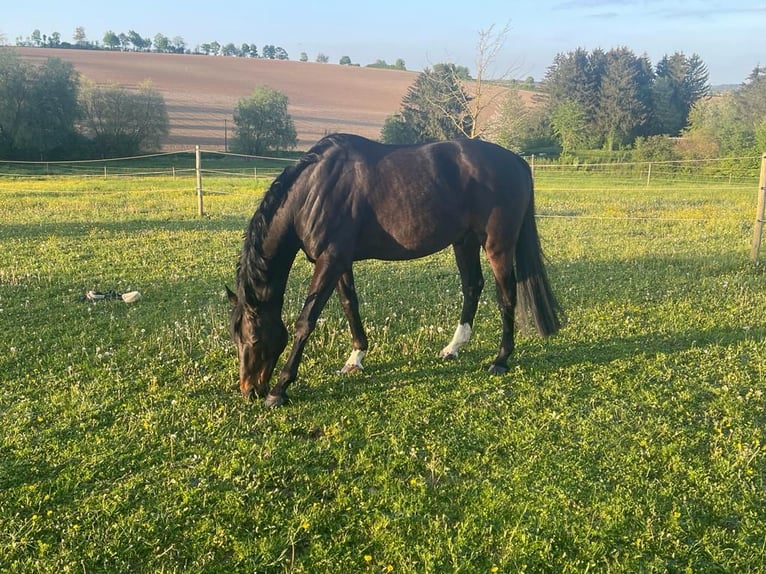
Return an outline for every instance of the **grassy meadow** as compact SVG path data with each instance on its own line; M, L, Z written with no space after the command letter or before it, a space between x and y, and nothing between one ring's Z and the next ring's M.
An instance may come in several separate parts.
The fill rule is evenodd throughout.
M455 362L436 358L457 323L460 305L459 277L449 251L409 263L360 262L354 270L371 347L362 374L338 375L351 341L337 301L332 299L306 351L288 406L273 411L242 400L236 390L237 360L229 336L224 284L232 284L241 235L268 181L208 177L204 218L197 218L193 178L0 178L0 571L11 573L450 572L766 572L766 276L748 258L758 181L723 182L626 180L595 174L555 174L540 169L537 180L539 226L555 290L568 314L568 326L551 340L520 334L514 365L506 377L486 375L501 329L488 280L471 342ZM285 298L288 327L299 310L311 266L299 257ZM83 301L87 289L142 292L138 303Z

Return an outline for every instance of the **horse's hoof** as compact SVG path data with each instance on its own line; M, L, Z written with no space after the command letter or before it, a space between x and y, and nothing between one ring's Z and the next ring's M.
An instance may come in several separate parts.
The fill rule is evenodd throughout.
M439 358L443 359L444 360L454 360L458 358L458 354L457 351L452 351L445 349L443 349L439 354Z
M277 395L269 394L266 398L264 402L265 407L270 408L276 408L284 405L287 399L287 395Z
M495 375L502 375L506 374L509 370L507 366L500 365L496 364L492 364L488 369L488 373Z

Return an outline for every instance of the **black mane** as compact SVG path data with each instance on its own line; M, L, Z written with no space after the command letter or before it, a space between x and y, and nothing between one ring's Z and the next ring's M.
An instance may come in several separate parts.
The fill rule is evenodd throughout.
M240 299L252 305L257 302L254 287L265 282L268 262L263 251L263 244L271 223L279 209L283 204L291 187L306 168L318 162L321 158L323 150L338 144L332 136L327 136L314 145L309 151L300 158L297 164L285 168L272 183L255 212L244 235L244 240L237 268L237 278L238 294Z

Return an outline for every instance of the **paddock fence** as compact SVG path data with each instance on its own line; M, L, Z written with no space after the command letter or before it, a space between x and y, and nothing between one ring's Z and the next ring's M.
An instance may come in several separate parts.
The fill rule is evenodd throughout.
M272 178L286 166L294 162L300 154L292 154L281 156L266 156L239 154L203 149L198 146L186 150L117 158L64 161L22 161L0 160L0 179L15 178L21 180L25 179L70 177L77 178L141 178L148 177L197 178L198 172L207 175L219 177Z
M739 188L752 190L755 213L751 258L758 262L764 225L766 221L766 153L761 156L751 156L661 161L618 161L566 162L531 156L525 157L532 167L536 188L556 192L572 190L602 193L636 193L643 189L693 189L701 185L713 193ZM204 197L206 190L215 189L215 181L228 178L271 179L298 159L300 153L269 156L249 155L203 149L196 145L193 149L129 157L70 161L0 161L0 180L16 180L26 189L34 189L34 180L64 178L99 178L107 180L125 178L167 178L189 180L197 198L197 215L204 215ZM539 217L583 217L576 214L543 214ZM212 182L212 187L206 187L206 181Z

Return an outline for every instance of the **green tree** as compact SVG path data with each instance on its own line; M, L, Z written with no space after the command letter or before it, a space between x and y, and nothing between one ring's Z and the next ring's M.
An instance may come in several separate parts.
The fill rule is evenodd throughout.
M689 115L689 126L684 132L682 147L687 157L744 156L758 155L765 150L760 146L766 142L765 128L766 116L766 69L756 67L745 82L732 92L711 98L700 98L692 108Z
M638 161L650 162L655 161L671 161L679 158L676 143L668 135L662 134L636 138L634 145L633 160Z
M276 47L273 45L263 45L262 52L263 58L270 59L276 59Z
M658 63L656 67L656 77L652 89L653 132L662 134L679 135L682 129L687 125L689 113L694 103L709 92L707 68L697 54L687 58L682 52L677 52L670 56L665 55Z
M385 60L379 59L374 62L370 64L369 64L365 67L374 68L380 68L385 69L389 68L389 66Z
M651 108L651 88L653 76L651 64L646 57L638 58L627 48L613 49L606 53L605 63L599 86L599 98L596 115L596 124L603 139L605 149L610 150L632 143L636 136L641 135L649 120Z
M87 39L85 30L83 26L78 26L75 30L73 37L74 41L77 46L83 46L87 45Z
M585 49L579 48L574 51L564 54L560 53L556 55L552 64L548 69L543 83L548 96L547 105L550 113L557 108L559 104L565 101L576 103L585 115L586 121L594 132L595 119L599 103L599 93L604 55L603 51L596 50L589 54Z
M467 104L469 97L458 80L457 67L453 64L437 64L431 69L427 69L419 75L402 100L400 112L388 120L389 126L384 126L386 134L415 134L414 141L409 143L437 141L469 136L472 129L472 121ZM401 127L399 123L407 124L406 130Z
M686 60L686 74L684 79L685 93L687 100L687 104L689 108L697 101L710 94L709 75L707 67L704 63L699 55L694 54Z
M22 61L14 50L2 49L0 53L0 157L12 157L17 151L18 137L24 126L25 114L29 104L29 66Z
M234 112L235 133L232 144L233 149L242 153L257 155L270 151L293 149L297 144L297 135L292 118L288 112L289 101L287 96L273 89L261 85L255 89L251 95L240 99Z
M30 76L31 82L26 119L26 128L23 139L24 147L34 151L38 159L46 158L50 152L61 148L74 139L75 125L79 115L78 99L79 77L72 64L57 58L50 58L42 66L34 67Z
M679 85L674 78L665 76L658 76L653 85L652 92L652 104L653 122L652 131L658 134L678 135L687 124L689 110L685 108Z
M585 113L577 102L565 100L558 105L551 117L551 122L554 133L559 139L563 155L570 154L577 150L587 149L592 143Z
M395 114L386 118L383 125L380 136L380 141L387 144L406 145L420 143L419 135L412 126L405 121L401 114Z
M142 51L147 48L151 45L151 40L144 39L140 34L133 30L129 30L127 37L128 41L133 47L135 51Z
M182 36L178 35L179 36L174 36L173 40L174 52L182 54L186 52L186 42Z
M551 116L562 101L576 102L584 114L595 145L610 149L631 144L636 137L662 133L678 135L685 125L692 105L707 94L709 89L707 68L697 54L687 57L681 52L663 58L654 69L646 56L638 57L626 48L611 49L607 52L599 49L589 52L581 47L574 51L557 55L548 70L543 85L549 96L548 112Z
M746 129L754 132L766 118L766 67L757 66L751 73L746 80L734 93L734 103L737 115Z
M119 37L116 33L111 30L107 30L109 31L105 32L102 41L103 45L109 49L113 50L119 47L121 43Z
M165 35L161 33L157 33L154 38L154 48L156 52L165 53L173 51L171 47L171 42L169 38Z
M384 59L377 59L374 63L369 64L365 66L371 68L385 69L402 70L406 70L405 61L399 57L394 64L388 64ZM467 74L467 68L460 66L455 67L459 77L463 78L461 77L464 70Z
M535 108L526 105L522 96L518 90L509 90L503 99L499 102L498 110L491 123L490 139L502 146L518 153L524 152L528 149L534 128L535 120Z
M78 76L72 65L55 58L48 59L43 65L37 66L22 60L14 50L0 50L0 156L36 159L49 157L50 153L59 150L73 136L78 112L77 100Z
M341 65L345 65L349 66L353 63L352 62L351 58L348 56L342 56L339 61L340 66Z
M80 100L83 113L82 126L84 133L91 138L102 157L113 157L130 155L159 149L163 138L169 133L169 123L164 97L149 83L142 83L137 90L130 90L117 85L97 85L88 83L81 90Z

